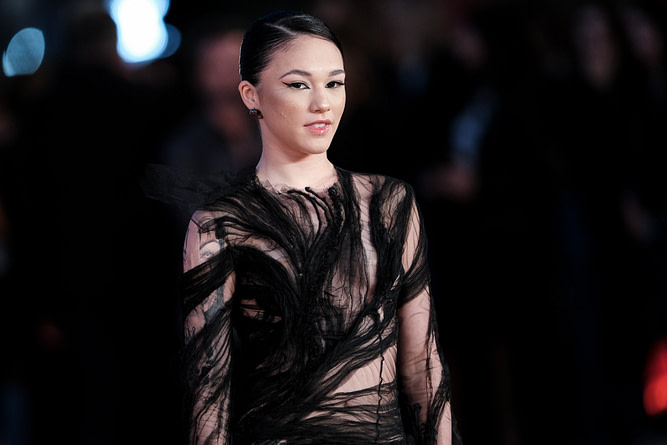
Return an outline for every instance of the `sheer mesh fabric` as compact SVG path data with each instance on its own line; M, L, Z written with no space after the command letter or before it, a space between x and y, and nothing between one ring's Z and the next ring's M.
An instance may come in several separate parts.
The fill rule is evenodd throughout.
M184 360L188 387L188 406L191 444L359 444L448 443L451 432L449 373L438 346L434 311L431 299L424 232L412 189L406 183L384 176L353 173L338 168L338 181L330 188L297 190L261 182L254 174L231 191L193 214L185 240L183 286L185 322Z

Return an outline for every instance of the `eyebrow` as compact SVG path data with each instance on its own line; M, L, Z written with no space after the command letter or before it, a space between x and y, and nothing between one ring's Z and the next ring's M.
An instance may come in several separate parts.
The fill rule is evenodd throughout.
M313 75L312 74L306 71L301 70L297 69L294 69L284 74L280 77L281 79L289 75L293 74L300 75L306 77L310 77ZM345 73L346 72L342 69L338 69L331 71L329 74L330 77Z

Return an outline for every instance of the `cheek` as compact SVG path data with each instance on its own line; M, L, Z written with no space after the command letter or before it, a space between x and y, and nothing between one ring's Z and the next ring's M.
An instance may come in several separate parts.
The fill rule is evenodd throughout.
M346 103L346 96L342 94L342 97L336 99L335 105L334 106L338 112L339 115L343 113Z
M303 108L302 104L291 102L282 102L280 106L278 114L284 121L297 120Z
M346 90L341 90L340 93L334 96L334 99L339 106L344 106L346 102Z

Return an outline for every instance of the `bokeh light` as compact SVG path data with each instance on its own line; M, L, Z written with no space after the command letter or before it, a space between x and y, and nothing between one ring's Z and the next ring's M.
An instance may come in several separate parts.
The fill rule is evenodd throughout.
M667 413L667 338L663 338L656 342L649 354L646 369L646 377L644 389L644 406L646 413L650 416L657 416Z
M17 32L12 38L3 54L2 63L4 74L9 77L23 75L29 75L35 73L40 66L43 60L45 52L45 41L43 32L37 28L29 27Z
M118 29L118 53L127 63L138 63L145 62L172 54L177 48L180 41L180 34L177 29L164 23L164 18L169 8L169 0L108 0L107 5L108 10Z

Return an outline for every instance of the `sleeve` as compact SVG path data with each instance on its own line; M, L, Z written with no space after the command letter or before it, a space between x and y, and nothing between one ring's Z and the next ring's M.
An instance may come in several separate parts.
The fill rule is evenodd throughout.
M184 302L184 331L185 343L183 353L186 383L186 406L189 425L189 440L191 445L218 444L230 444L229 423L230 411L231 365L231 298L234 288L233 269L222 241L216 234L212 217L204 213L195 213L190 221L185 238L183 256L184 273L182 283Z
M401 303L398 309L399 330L398 349L398 360L402 391L409 415L408 423L412 425L422 443L427 444L447 445L460 443L452 415L449 371L438 342L437 320L430 290L426 237L420 213L413 195L408 188L406 208L408 214L403 249L402 264L405 272Z

